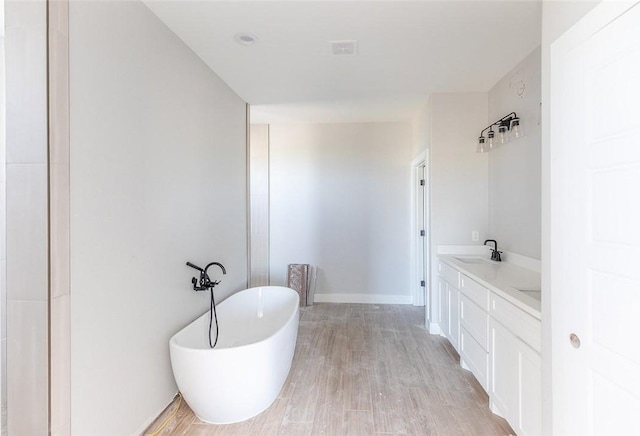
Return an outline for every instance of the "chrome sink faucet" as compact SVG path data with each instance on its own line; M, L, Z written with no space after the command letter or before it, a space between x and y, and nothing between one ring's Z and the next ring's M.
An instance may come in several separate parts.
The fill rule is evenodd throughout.
M488 239L484 241L484 245L487 245L488 242L493 242L495 247L491 249L492 253L491 254L491 260L499 262L501 261L501 254L502 252L497 250L497 241L495 240Z

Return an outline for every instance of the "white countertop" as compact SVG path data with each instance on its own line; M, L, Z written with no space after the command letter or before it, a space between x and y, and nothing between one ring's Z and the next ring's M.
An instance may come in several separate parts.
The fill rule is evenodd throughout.
M484 257L463 255L438 255L440 260L458 270L536 318L541 320L541 301L519 290L540 290L540 273L509 262L496 262Z

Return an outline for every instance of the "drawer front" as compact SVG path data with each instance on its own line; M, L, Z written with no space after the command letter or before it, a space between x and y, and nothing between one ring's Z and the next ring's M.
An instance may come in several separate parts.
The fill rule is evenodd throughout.
M461 323L465 328L482 347L486 352L488 349L488 322L489 314L464 295L461 295L460 302L460 319Z
M438 274L445 280L450 284L454 286L456 289L460 289L460 274L457 270L446 264L442 262L439 262L438 267Z
M467 367L477 379L486 392L488 388L488 354L480 345L469 333L463 326L460 332L460 339L461 359L463 363L463 367Z
M461 285L460 288L463 294L468 297L468 298L486 311L490 310L489 309L489 290L483 286L461 273L460 281Z
M541 322L519 308L493 293L491 293L490 302L490 315L525 343L539 353L541 352Z

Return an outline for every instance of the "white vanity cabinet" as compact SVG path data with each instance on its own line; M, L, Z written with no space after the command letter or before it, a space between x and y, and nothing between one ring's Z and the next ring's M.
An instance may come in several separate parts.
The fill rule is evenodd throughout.
M489 348L488 339L488 328L489 290L462 273L460 279L461 286L460 291L460 347L461 365L472 372L484 389L488 391L489 375L488 367L489 361L488 352Z
M440 307L439 315L441 334L446 337L455 349L459 352L460 335L459 328L459 289L460 273L453 268L439 261L438 270L439 274L438 283L438 288Z
M535 273L507 264L484 263L480 261L465 261L450 256L444 261L440 261L438 268L438 290L440 301L440 326L442 335L446 337L460 354L460 365L471 372L488 394L491 410L507 420L518 436L536 436L542 433L542 415L541 324L538 305L519 294L513 283L526 283L533 290L539 281L539 272L536 280Z
M489 377L490 383L488 391L491 410L508 421L518 435L524 436L541 435L541 407L541 357L539 353L541 328L541 322L492 292L490 299L489 338Z

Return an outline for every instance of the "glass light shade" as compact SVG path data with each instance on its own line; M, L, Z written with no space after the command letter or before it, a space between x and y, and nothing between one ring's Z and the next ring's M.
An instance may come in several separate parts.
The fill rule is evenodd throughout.
M503 145L509 142L509 133L508 129L506 125L500 125L498 130L498 134L497 138L499 145Z
M480 136L478 139L476 151L476 153L483 153L488 151L487 144L486 146L485 138L484 136Z
M487 143L489 150L495 149L498 145L498 143L495 137L495 133L492 129L487 134Z
M516 139L520 138L524 136L524 132L521 125L520 124L520 119L518 118L514 118L511 122L511 135Z

